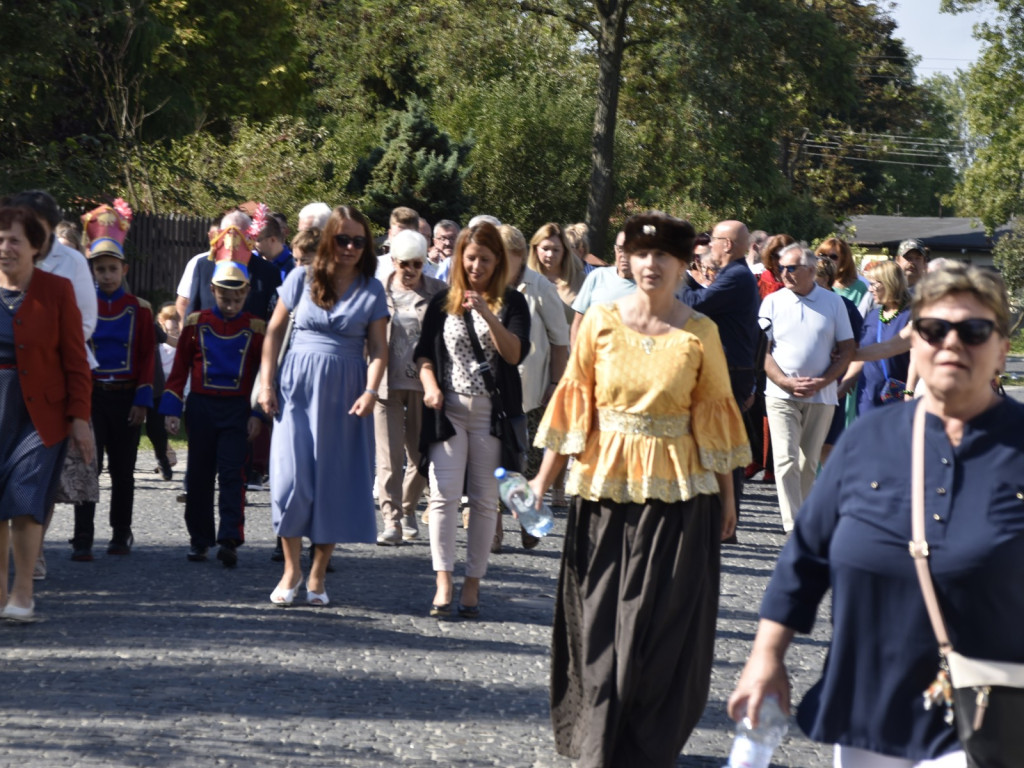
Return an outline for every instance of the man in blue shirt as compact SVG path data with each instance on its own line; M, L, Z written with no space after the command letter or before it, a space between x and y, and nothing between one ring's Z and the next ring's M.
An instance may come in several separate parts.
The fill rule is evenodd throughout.
M717 276L708 286L701 286L689 276L679 296L683 302L711 318L717 325L728 365L733 393L741 412L745 414L753 403L756 380L755 359L759 333L757 316L760 302L756 279L745 261L750 237L744 222L729 220L720 222L712 229L710 262L718 268ZM736 504L738 513L744 478L743 468L733 471ZM735 543L735 537L726 543Z

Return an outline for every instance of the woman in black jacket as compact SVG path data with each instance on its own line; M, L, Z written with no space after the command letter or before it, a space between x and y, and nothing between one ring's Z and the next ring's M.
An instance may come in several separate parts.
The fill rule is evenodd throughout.
M438 583L430 615L447 617L451 612L456 529L459 503L465 485L470 507L465 578L458 606L459 614L470 619L479 616L479 581L485 574L496 521L498 494L493 472L501 461L501 446L493 432L491 395L474 348L474 335L501 396L503 409L510 416L522 415L522 391L517 367L529 350L530 317L525 298L507 285L507 259L499 233L492 224L483 223L460 232L454 251L450 288L433 296L424 318L422 334L415 353L424 390L424 415L420 444L430 482L429 526L432 557Z

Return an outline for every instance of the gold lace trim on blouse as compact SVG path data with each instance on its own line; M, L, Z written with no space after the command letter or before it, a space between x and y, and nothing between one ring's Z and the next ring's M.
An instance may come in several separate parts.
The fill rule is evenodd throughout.
M572 470L566 486L567 493L592 500L609 499L621 503L628 503L640 499L656 499L670 503L688 500L700 494L718 495L720 489L715 475L711 472L692 474L686 478L668 480L654 477L647 477L635 479L615 479L604 476L595 476L589 479Z

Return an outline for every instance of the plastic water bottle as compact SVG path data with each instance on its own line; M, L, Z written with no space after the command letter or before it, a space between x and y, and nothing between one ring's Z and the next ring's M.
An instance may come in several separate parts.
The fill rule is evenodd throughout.
M553 526L553 517L550 508L544 503L539 511L535 508L536 498L526 479L520 473L507 471L504 467L498 467L493 474L498 481L499 495L508 508L516 513L519 522L528 533L539 538L549 533Z
M736 724L736 733L728 763L724 768L766 768L770 765L775 748L780 744L788 729L787 717L782 711L775 696L769 696L763 700L760 709L759 725L755 730L752 726L749 717L745 716Z

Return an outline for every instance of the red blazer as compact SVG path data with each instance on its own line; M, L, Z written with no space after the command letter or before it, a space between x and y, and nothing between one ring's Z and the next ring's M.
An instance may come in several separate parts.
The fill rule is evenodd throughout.
M86 355L81 316L71 283L65 278L35 268L21 306L14 317L14 335L16 360L23 400L35 428L48 448L66 438L69 431L69 423L74 417L89 421L92 385L91 373Z

